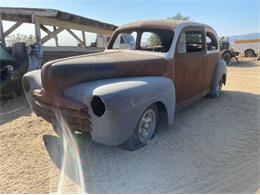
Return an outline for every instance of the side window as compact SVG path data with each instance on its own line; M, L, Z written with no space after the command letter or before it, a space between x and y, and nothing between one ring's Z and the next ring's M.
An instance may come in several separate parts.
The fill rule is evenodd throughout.
M218 49L218 43L216 37L211 33L210 32L206 32L206 37L207 51L213 51Z
M141 40L140 45L141 49L147 49L151 48L150 49L155 47L159 47L161 45L161 41L158 35L152 32L143 32L141 38Z
M184 31L186 32L182 32L182 33L180 36L177 48L179 54L180 53L187 53L198 52L203 51L202 32L198 31Z

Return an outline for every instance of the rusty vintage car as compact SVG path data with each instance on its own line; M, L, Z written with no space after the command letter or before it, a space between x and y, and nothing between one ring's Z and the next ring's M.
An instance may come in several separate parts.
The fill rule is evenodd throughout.
M40 116L53 124L55 128L60 128L64 122L71 131L90 132L92 140L103 144L118 145L128 150L135 150L147 144L148 140L153 138L161 113L165 112L168 125L173 124L175 111L184 107L205 96L217 97L221 94L222 85L226 83L226 63L221 59L219 46L216 33L210 26L194 22L170 20L145 20L123 25L115 31L105 51L101 53L77 56L48 62L40 70L27 73L23 78L23 86L33 111Z

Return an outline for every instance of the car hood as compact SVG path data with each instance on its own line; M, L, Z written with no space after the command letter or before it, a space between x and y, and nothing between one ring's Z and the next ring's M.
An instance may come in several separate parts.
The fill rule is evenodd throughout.
M67 87L73 84L80 82L91 80L119 77L142 76L159 76L163 75L167 72L168 66L168 61L164 58L160 56L156 55L149 54L145 52L117 51L114 52L109 51L100 53L84 55L67 58L57 60L46 63L42 68L41 73L43 87L46 91L50 91L54 92L63 91Z

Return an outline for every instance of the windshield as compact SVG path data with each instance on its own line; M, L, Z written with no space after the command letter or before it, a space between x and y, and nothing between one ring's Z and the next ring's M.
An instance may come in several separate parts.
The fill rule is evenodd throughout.
M120 31L114 35L114 36L108 47L108 49L122 49L137 50L141 50L159 52L167 52L170 48L174 36L174 32L172 30L156 29L142 30L138 30L132 29L134 30L124 30Z

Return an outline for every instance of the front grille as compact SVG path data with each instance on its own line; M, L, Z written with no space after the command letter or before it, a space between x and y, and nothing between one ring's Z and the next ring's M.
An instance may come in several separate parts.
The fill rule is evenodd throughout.
M57 119L55 113L60 114L66 122L71 130L85 132L91 131L92 130L90 126L91 124L90 116L88 113L88 109L85 105L78 102L73 101L67 98L62 95L50 95L45 92L42 90L35 90L32 95L33 95L33 99L34 99L32 107L36 115L40 116L49 122L53 123L53 122L57 121Z

